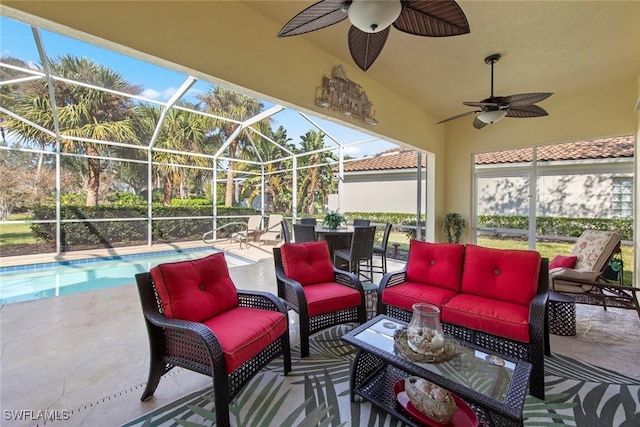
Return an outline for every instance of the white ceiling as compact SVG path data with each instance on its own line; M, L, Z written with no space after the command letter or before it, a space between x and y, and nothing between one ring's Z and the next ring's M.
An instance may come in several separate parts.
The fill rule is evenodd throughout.
M640 1L593 1L589 0L567 1L476 1L458 1L467 18L471 29L470 34L444 38L432 38L409 35L393 28L382 52L366 74L429 111L439 120L474 109L462 105L462 101L479 101L490 96L490 66L485 64L484 57L498 52L503 56L495 66L495 96L532 92L553 92L555 97L570 97L611 81L636 81L640 75ZM347 35L350 23L346 21L300 36L348 64L355 66L348 50ZM247 5L282 26L298 13L315 2L311 1L246 1ZM544 100L539 105L545 107Z

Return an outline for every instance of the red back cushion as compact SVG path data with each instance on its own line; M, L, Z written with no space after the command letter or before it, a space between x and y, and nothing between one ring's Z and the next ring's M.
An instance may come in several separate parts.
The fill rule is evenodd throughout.
M407 281L426 284L455 291L459 291L461 282L464 250L464 245L456 244L444 244L430 243L417 240L411 240L410 244L409 257L407 263Z
M218 314L239 306L239 301L236 288L230 277L224 254L220 252L200 259L161 264L153 267L150 271L164 309L164 313L167 317L198 322L202 322Z
M488 248L467 244L465 252L464 270L462 280L462 292L517 304L525 306L529 306L537 290L541 257L538 252L527 250L507 250Z
M557 255L552 260L549 265L549 270L560 267L573 269L575 267L577 260L577 256L569 256Z
M295 243L288 243L281 246L281 250L284 272L288 277L297 281L304 286L319 283L335 281L335 276L327 241L315 241L317 242Z

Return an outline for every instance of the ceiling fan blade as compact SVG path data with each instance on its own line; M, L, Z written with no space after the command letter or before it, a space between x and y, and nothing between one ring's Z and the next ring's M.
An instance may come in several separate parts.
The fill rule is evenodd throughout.
M550 97L554 93L525 93L523 94L517 94L504 97L500 97L500 101L507 104L511 107L517 107L535 104Z
M436 123L434 124L439 124L467 116L473 114L481 113L483 111L479 110L476 110L478 111L471 111L459 114L448 118L443 120Z
M484 127L488 124L480 120L476 117L473 122L473 124L474 128L478 129L482 129Z
M342 21L348 17L347 8L344 0L322 0L307 8L292 18L280 31L277 36L282 37L292 36L310 32L324 28Z
M384 46L388 37L390 31L390 27L376 33L367 33L362 31L355 26L351 26L348 35L348 43L351 55L356 64L364 71L368 69L378 57Z
M525 118L547 116L548 112L542 108L536 105L525 105L527 106L510 107L507 112L507 117L518 118Z
M463 102L463 105L477 107L499 107L499 103L497 102L490 102L483 101L479 102Z
M470 33L470 28L466 16L458 4L454 0L434 1L430 1L410 0L402 2L403 7L399 16L393 24L395 28L406 33L422 36L439 37L447 37Z

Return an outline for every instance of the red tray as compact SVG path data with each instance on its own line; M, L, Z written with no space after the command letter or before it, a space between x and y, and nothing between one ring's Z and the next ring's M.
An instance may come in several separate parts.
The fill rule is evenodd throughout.
M411 403L409 398L405 391L404 380L399 380L394 386L393 390L397 400L407 413L426 426L433 427L478 427L478 420L476 415L472 408L464 401L454 394L452 395L457 406L457 410L450 423L445 425L434 420L421 412Z

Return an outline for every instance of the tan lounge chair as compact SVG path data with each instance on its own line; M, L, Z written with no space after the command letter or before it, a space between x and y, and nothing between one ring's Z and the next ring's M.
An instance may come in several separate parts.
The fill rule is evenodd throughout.
M549 273L550 285L550 290L573 296L577 303L597 305L601 305L605 308L610 307L616 307L636 310L640 318L640 306L637 299L637 292L639 288L612 283L604 279L603 275L614 253L619 250L621 242L620 236L616 232L606 231L586 230L580 235L568 257L575 257L575 263L574 267L562 266L553 269L554 260L551 261Z

